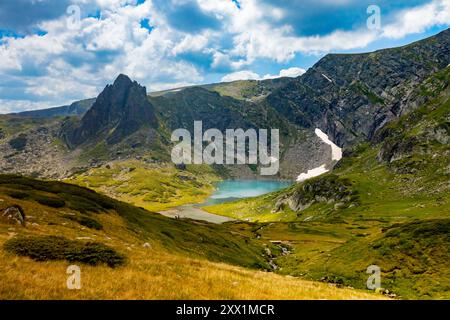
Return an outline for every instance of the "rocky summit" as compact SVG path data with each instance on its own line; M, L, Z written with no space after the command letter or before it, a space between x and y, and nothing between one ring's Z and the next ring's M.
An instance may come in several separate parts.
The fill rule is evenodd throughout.
M135 132L144 127L151 127L153 128L157 126L157 120L154 112L154 108L147 98L146 88L133 81L126 75L120 74L116 79L112 85L107 85L97 98L95 102L82 118L78 124L67 128L65 136L67 144L72 147L80 145L91 139L95 138L101 134L110 145L119 142L125 137Z

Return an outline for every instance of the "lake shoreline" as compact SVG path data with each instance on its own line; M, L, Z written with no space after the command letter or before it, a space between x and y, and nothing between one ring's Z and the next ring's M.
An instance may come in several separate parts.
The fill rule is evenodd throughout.
M218 181L214 185L214 192L204 201L200 203L187 204L161 211L159 213L168 217L179 219L187 218L189 219L206 221L219 224L231 221L235 221L235 219L228 217L207 212L201 208L203 207L221 203L230 202L247 198L250 198L277 191L290 186L295 182L291 180L287 181L269 180L238 179Z

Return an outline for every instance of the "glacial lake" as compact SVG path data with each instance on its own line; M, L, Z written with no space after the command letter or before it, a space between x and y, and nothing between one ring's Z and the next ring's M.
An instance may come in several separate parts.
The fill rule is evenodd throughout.
M231 218L217 215L206 212L201 207L203 206L216 204L243 198L253 197L276 191L289 186L293 184L293 181L258 180L227 180L216 183L214 192L204 203L198 204L189 204L176 207L165 211L161 211L160 213L171 218L188 218L196 220L202 220L214 223L222 223L234 220Z
M210 205L234 200L242 198L255 197L264 194L276 191L290 186L295 182L291 181L263 180L226 180L216 183L214 192L203 205Z

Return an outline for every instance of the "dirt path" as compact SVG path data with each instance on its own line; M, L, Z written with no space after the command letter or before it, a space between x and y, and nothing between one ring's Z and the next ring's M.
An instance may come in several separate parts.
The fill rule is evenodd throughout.
M185 205L177 207L167 210L158 212L161 214L168 217L174 218L178 217L181 218L187 218L196 220L200 220L207 221L213 223L219 224L230 221L233 221L234 219L228 217L212 214L207 212L196 206L192 204L188 204L190 205Z

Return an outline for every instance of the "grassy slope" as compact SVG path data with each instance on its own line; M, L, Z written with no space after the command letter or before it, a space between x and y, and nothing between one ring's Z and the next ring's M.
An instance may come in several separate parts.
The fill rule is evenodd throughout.
M188 166L186 170L177 170L173 165L167 164L149 164L141 161L133 160L126 160L112 163L108 167L93 168L81 174L77 174L66 180L68 182L80 185L101 192L119 200L127 202L152 211L159 211L184 204L201 202L208 197L213 190L213 182L218 180L219 178L209 166Z
M6 139L18 133L22 132L42 126L47 125L50 123L55 121L55 119L30 118L11 115L0 115L0 130L5 136Z
M271 245L255 238L248 224L213 225L208 223L170 219L109 198L84 188L64 183L40 181L21 177L1 175L0 180L1 207L17 204L23 208L27 216L27 227L9 225L0 223L0 299L142 299L297 299L329 298L333 299L372 298L380 297L356 290L342 289L327 285L245 268L239 266L267 268L267 258L263 254L264 248ZM16 236L58 235L73 240L104 243L126 257L126 265L119 267L81 265L82 290L68 290L65 286L67 278L66 269L70 263L63 261L36 262L29 258L16 256L2 249L5 242ZM89 217L101 225L101 230L80 225L80 220L68 218L73 217ZM151 247L143 246L147 242Z
M450 109L448 84L450 67L423 84L420 89L421 93L432 97L430 102L386 127L386 137L381 144L373 146L365 145L358 146L350 155L343 159L333 174L349 179L359 198L360 205L335 209L334 204L318 203L298 213L286 208L282 212L272 213L277 198L284 193L290 194L310 181L280 192L250 199L208 207L210 212L253 221L259 221L262 228L258 231L263 239L282 240L293 246L293 254L275 260L284 274L299 275L313 279L323 279L329 282L336 282L363 288L368 275L364 272L369 265L376 264L382 268L382 285L404 298L449 298L450 286L448 262L450 257L449 246L450 221L449 170L449 145L435 140L436 129L448 131L448 122ZM381 149L405 148L403 156L395 158L389 163L376 159ZM323 176L313 180L319 181L327 176Z

